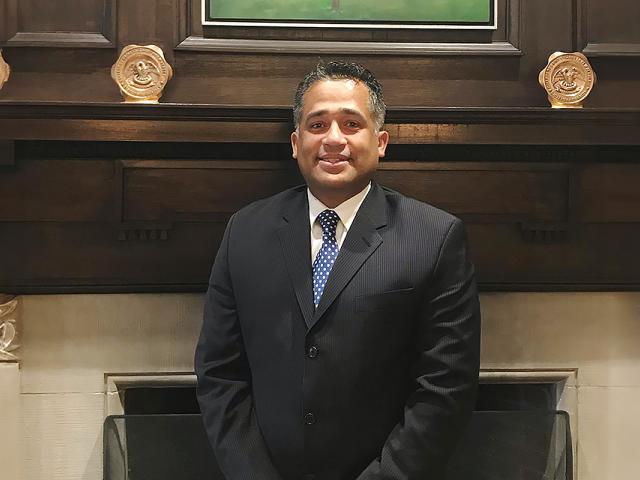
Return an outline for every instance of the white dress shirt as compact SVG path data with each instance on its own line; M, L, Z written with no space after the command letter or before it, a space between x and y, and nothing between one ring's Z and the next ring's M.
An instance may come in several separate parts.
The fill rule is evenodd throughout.
M331 209L325 205L319 200L307 189L309 209L309 216L311 236L311 259L312 265L322 245L322 229L316 219L321 212L327 209L334 210L338 215L340 220L337 225L336 232L336 240L340 249L352 223L361 205L371 188L371 181L362 191L342 203L335 208Z

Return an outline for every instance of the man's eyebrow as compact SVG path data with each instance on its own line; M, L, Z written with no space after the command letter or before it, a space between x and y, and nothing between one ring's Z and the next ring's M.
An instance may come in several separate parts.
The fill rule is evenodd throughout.
M345 114L352 115L359 117L363 119L365 118L363 114L359 111L348 107L344 107L339 109L340 112ZM317 117L322 116L330 112L327 108L313 111L306 115L306 120Z

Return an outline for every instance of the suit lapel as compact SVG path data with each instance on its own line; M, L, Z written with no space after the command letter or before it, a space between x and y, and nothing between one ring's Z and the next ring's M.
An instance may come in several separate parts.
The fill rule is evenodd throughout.
M380 187L374 183L369 193L362 204L350 228L330 273L318 306L307 326L311 329L331 305L363 264L382 242L382 238L377 229L386 225L386 203L384 193Z
M291 278L296 297L306 324L310 329L314 307L313 303L311 262L309 214L306 196L306 186L288 207L283 217L283 225L278 229L278 233L287 269Z

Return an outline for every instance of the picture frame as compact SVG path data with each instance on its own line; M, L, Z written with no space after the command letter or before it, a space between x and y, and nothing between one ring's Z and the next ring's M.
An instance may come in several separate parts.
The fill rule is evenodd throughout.
M376 29L473 30L497 30L497 10L498 0L465 0L471 10L465 13L460 11L460 0L442 0L437 2L438 8L429 12L429 6L419 7L421 12L414 12L405 4L410 3L425 5L425 0L418 2L406 0L404 5L396 8L389 7L390 0L371 0L367 9L362 13L362 2L356 4L356 0L326 0L320 2L308 0L270 0L268 12L259 8L265 0L202 0L202 26L225 27L311 28L350 29ZM288 14L286 7L290 7L294 2L298 8L298 13L287 18ZM377 2L385 6L385 11L377 12L374 7ZM252 12L262 12L257 15Z

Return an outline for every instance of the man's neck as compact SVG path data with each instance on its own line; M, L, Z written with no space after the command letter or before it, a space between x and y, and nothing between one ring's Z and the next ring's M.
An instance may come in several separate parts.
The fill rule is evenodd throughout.
M331 209L333 209L363 191L368 185L368 183L363 186L363 187L353 191L345 192L318 192L314 191L311 187L308 187L310 191L313 195L316 198L326 206Z

